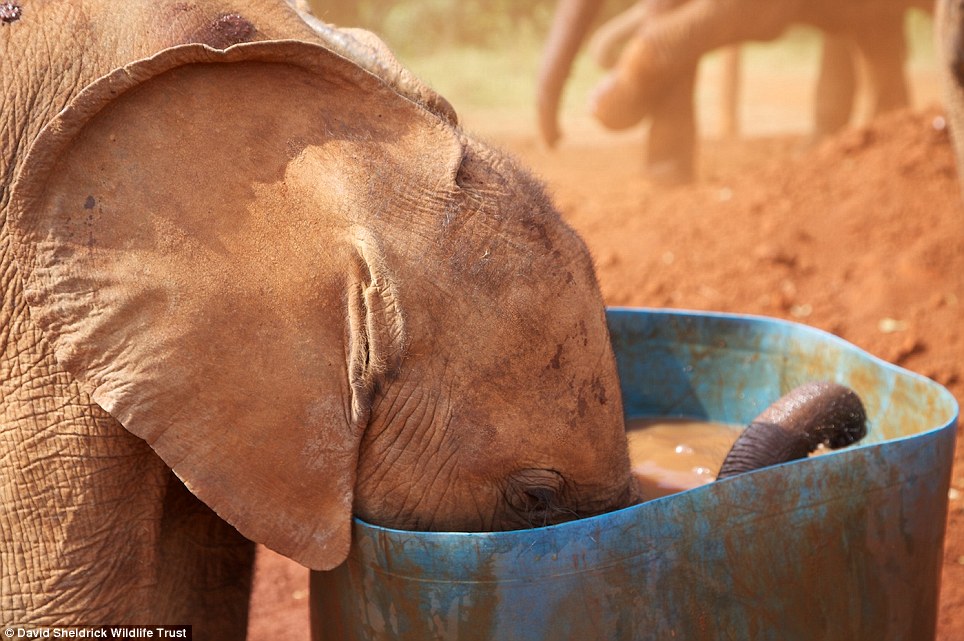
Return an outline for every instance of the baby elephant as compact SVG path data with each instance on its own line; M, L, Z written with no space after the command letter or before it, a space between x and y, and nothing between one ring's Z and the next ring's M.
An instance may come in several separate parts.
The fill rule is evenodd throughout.
M0 231L2 302L0 341L0 620L19 624L192 623L198 639L243 639L253 544L259 541L313 569L334 568L349 552L351 514L391 527L474 531L529 527L621 508L634 502L619 388L602 302L587 247L561 219L538 183L509 158L464 134L450 105L407 73L372 35L309 24L283 1L53 0L11 3L0 29L2 227Z

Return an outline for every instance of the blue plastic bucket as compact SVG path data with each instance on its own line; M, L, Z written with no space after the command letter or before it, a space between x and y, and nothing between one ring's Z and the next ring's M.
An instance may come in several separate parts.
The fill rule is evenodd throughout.
M352 551L346 563L330 572L312 573L312 628L315 641L458 639L512 641L698 639L842 640L903 641L934 638L950 476L958 411L954 397L938 384L873 357L835 336L801 325L767 318L667 311L616 309L609 311L610 329L619 367L627 417L682 416L745 424L789 389L809 380L833 380L852 387L863 399L870 419L869 436L857 447L754 472L605 515L545 528L497 533L425 533L393 530L355 522Z

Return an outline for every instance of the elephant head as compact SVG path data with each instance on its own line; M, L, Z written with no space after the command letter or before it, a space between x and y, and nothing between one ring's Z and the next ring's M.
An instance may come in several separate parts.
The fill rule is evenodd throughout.
M37 137L15 180L8 218L25 301L59 362L95 401L128 430L147 441L192 492L242 533L314 569L331 569L348 554L350 515L401 529L485 530L541 525L622 507L634 501L616 370L591 260L582 241L563 223L538 184L504 155L464 135L443 105L400 90L379 69L368 70L322 44L266 40L217 49L196 43L176 46L118 69L85 88Z

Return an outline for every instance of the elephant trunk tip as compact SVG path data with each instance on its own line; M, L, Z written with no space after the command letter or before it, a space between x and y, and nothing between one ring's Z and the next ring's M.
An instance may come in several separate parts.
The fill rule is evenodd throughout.
M640 96L641 88L634 83L623 81L616 73L610 73L599 83L592 93L589 100L589 109L592 115L606 128L617 131L627 129L634 126L643 120L649 112L649 107Z
M561 138L560 132L556 129L550 131L542 130L542 138L543 142L548 149L556 149Z
M859 441L866 436L868 421L866 411L860 398L854 391L846 387L832 383L818 384L817 392L822 400L827 405L824 410L826 414L825 422L819 431L818 440L832 449L838 449L849 446Z
M808 454L822 444L834 449L853 445L867 434L867 414L859 396L850 388L828 381L815 381L796 387L765 410L754 422L769 423L778 426L788 434L796 436L808 449Z
M554 149L563 135L559 126L559 116L558 111L559 97L556 95L547 95L547 92L540 92L537 102L537 113L538 125L541 138L545 145L550 149Z

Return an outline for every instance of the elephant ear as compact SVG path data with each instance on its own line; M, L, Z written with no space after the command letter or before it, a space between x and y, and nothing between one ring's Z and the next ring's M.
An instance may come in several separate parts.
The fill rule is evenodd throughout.
M397 363L404 346L403 322L376 236L365 222L387 204L386 189L440 185L440 162L453 176L461 148L453 131L434 116L353 63L315 44L279 41L244 44L220 52L198 44L177 47L120 69L89 86L37 138L14 185L10 221L26 299L61 365L83 384L90 397L133 433L146 440L190 489L244 535L315 569L331 569L347 556L358 449L372 391Z

